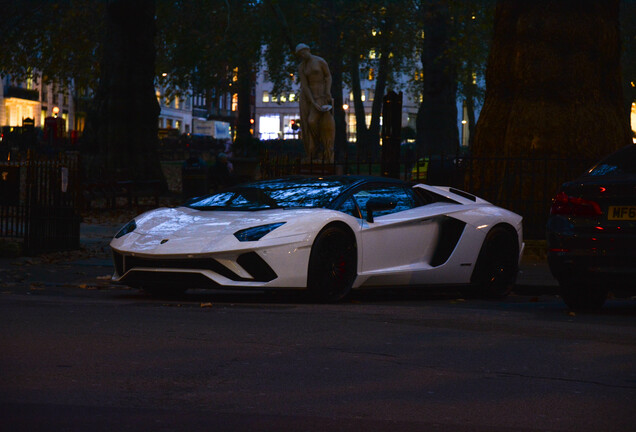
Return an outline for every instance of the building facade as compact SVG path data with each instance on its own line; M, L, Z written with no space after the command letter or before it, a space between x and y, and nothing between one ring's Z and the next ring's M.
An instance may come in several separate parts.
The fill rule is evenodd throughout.
M193 110L191 97L187 95L168 96L163 88L156 88L156 96L161 110L158 120L158 126L160 130L171 130L181 134L190 134L192 130Z
M44 127L46 118L51 117L62 118L64 127L64 134L67 135L75 131L83 130L85 115L76 113L76 102L81 96L72 94L73 89L64 88L53 83L46 84L40 79L28 79L24 81L13 80L10 76L5 76L0 87L0 126L12 128L21 127L28 124L40 128Z

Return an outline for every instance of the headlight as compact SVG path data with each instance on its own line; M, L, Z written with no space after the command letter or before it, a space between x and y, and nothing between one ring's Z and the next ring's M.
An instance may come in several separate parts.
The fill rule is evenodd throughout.
M256 241L260 239L267 234L277 228L283 225L285 222L277 223L259 226L245 229L235 232L234 235L238 240L242 242L247 241Z
M135 230L137 226L135 220L132 220L129 222L121 228L119 232L115 235L115 238L119 238Z

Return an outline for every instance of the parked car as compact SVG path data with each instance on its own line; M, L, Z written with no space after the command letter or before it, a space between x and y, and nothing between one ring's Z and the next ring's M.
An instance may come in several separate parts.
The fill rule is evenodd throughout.
M293 177L249 183L191 200L181 207L156 209L139 216L123 227L111 242L115 267L114 280L155 293L178 293L190 288L229 287L243 289L304 289L319 301L338 301L355 288L439 285L477 287L484 296L495 297L506 295L514 284L523 247L521 217L467 193L451 188L418 184L414 186L396 179L353 176L327 177Z
M553 201L547 226L548 260L552 274L559 281L561 295L566 304L573 310L594 310L602 307L610 290L636 290L636 145L628 145L598 163L586 173L574 180L563 184Z

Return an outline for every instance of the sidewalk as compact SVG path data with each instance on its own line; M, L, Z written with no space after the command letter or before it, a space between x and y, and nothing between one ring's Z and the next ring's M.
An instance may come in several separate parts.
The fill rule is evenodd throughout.
M531 291L536 294L556 294L558 290L558 283L551 273L547 262L546 245L545 241L533 240L526 240L524 252L520 265L520 270L517 278L516 289L517 292Z
M27 286L34 290L45 287L66 286L73 286L85 289L103 289L113 285L110 278L113 272L109 243L123 223L83 222L80 228L80 237L81 249L77 251L61 252L35 257L0 258L0 292L19 285ZM535 241L527 241L518 276L516 291L520 293L545 294L553 294L557 292L558 284L551 274L545 256L545 242Z
M112 223L92 224L82 223L80 227L80 250L51 253L34 257L0 258L0 292L9 292L14 289L34 291L59 287L76 287L82 289L103 289L112 285L111 278L113 271L108 244L121 225Z

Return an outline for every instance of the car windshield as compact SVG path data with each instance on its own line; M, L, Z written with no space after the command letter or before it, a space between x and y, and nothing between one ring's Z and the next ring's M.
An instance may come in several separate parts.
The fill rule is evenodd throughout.
M229 190L202 197L195 198L188 202L185 206L200 210L260 210L276 208L325 208L346 188L347 184L337 180L321 179L301 179L297 180L283 179L282 180L257 182L243 185Z
M600 162L589 171L587 175L596 176L616 176L626 174L636 174L636 145L628 145L628 146L616 152Z

